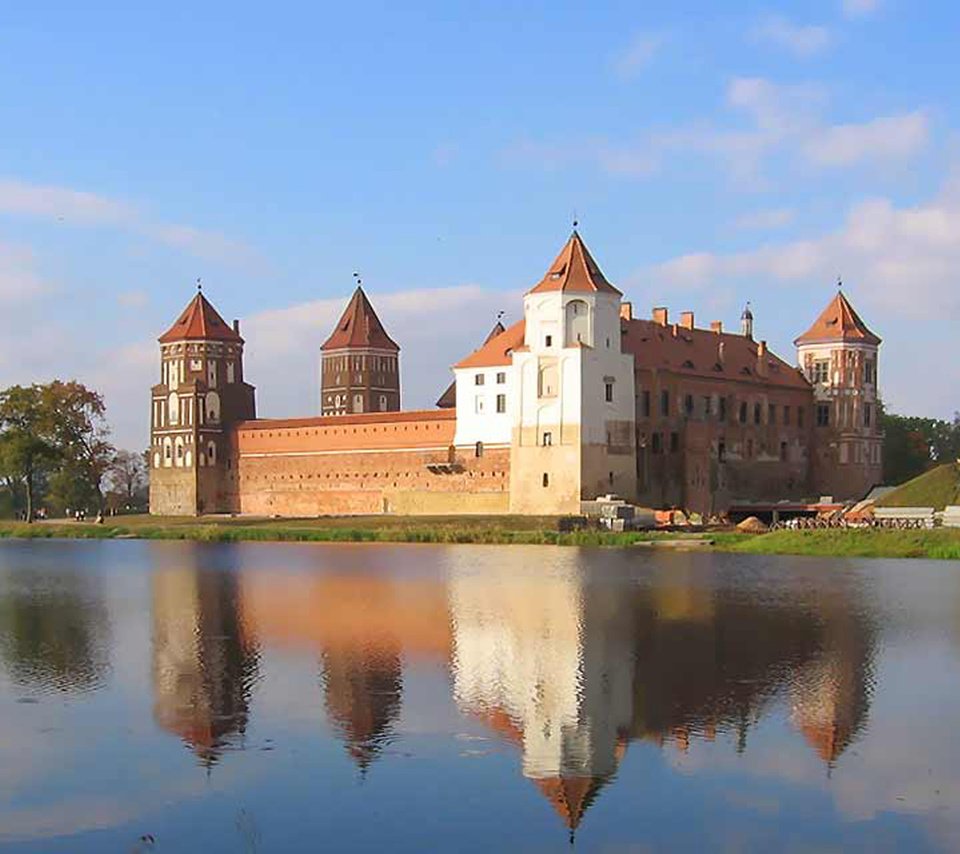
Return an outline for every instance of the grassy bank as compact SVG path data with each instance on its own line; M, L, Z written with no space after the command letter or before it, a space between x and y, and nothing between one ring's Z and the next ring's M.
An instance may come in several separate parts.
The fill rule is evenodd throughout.
M103 525L69 522L46 522L27 525L22 523L0 522L0 538L78 538L101 539L130 538L161 540L189 540L215 542L261 541L304 542L365 542L570 545L577 546L626 546L658 539L678 539L678 535L658 532L633 532L617 533L591 530L562 533L556 530L556 519L551 517L357 517L293 520L220 519L200 522L192 518L159 519L147 516L131 517L108 521ZM702 539L697 535L685 535L691 539Z
M827 557L862 557L960 559L960 529L945 529L904 531L875 529L844 530L778 531L748 538L725 542L721 537L716 546L726 551L753 554L822 556Z
M847 530L780 531L756 536L730 532L713 532L705 535L656 532L615 533L595 530L561 533L556 530L556 518L508 516L486 517L353 517L293 520L218 519L199 522L193 518L158 518L147 516L127 516L100 525L70 522L18 523L0 521L0 538L127 538L221 542L257 541L304 542L376 542L494 544L543 544L577 546L626 546L668 540L710 540L716 550L748 554L801 555L828 557L875 557L960 559L960 529L902 531L866 529Z

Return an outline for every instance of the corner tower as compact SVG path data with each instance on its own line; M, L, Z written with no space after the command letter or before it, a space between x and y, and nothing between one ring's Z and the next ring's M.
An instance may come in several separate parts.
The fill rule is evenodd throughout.
M879 422L878 355L881 339L866 326L841 290L809 329L795 341L801 368L814 389L812 485L822 493L840 500L861 498L882 480L882 433Z
M150 512L157 515L197 515L207 512L227 512L231 510L228 485L228 471L235 470L229 430L235 422L255 418L255 391L243 378L243 340L239 333L239 321L229 326L199 291L170 329L160 337L161 381L152 388L150 466Z
M612 492L632 500L636 494L636 463L634 358L621 350L621 292L607 281L576 230L539 283L524 296L524 344L512 351L517 401L511 447L511 512L552 514L579 513L581 501Z
M358 286L333 332L321 347L321 416L400 410L399 346L389 337L362 288Z

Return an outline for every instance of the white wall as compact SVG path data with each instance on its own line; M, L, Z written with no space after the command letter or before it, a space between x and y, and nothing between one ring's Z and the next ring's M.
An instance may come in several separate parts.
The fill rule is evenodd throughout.
M474 445L479 442L489 446L510 444L513 419L516 406L515 400L516 388L513 365L455 369L456 385L456 406L457 420L454 444L458 446ZM497 413L497 395L505 395L506 412ZM483 385L476 385L476 376L483 376ZM505 382L497 383L498 374L503 374ZM482 401L482 412L477 411L477 401Z

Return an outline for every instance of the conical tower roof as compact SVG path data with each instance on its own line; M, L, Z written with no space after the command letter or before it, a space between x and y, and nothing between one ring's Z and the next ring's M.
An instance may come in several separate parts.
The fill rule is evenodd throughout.
M389 337L361 286L358 286L333 332L320 349L325 351L364 347L399 352L399 346Z
M456 405L456 379L448 387L437 401L436 406L439 408L454 408ZM485 339L481 347L485 345L498 336L505 332L506 330L502 323L498 320Z
M869 329L856 312L842 291L838 291L836 295L809 329L795 341L795 345L824 342L846 341L877 345L881 344L881 339Z
M574 230L571 236L540 282L529 293L560 291L585 292L602 292L620 295L622 293L607 281L589 252L578 232Z
M160 344L184 340L213 340L242 342L241 336L228 324L223 319L199 290L170 329L159 338Z

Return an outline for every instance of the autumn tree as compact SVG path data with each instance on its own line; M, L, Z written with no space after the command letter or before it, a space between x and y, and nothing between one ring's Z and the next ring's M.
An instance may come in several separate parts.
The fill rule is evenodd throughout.
M53 437L52 425L53 415L44 394L44 387L39 385L16 386L0 391L0 470L10 483L19 485L23 491L26 521L32 522L34 513L36 491L38 480L44 472L49 470L60 457L60 452Z

